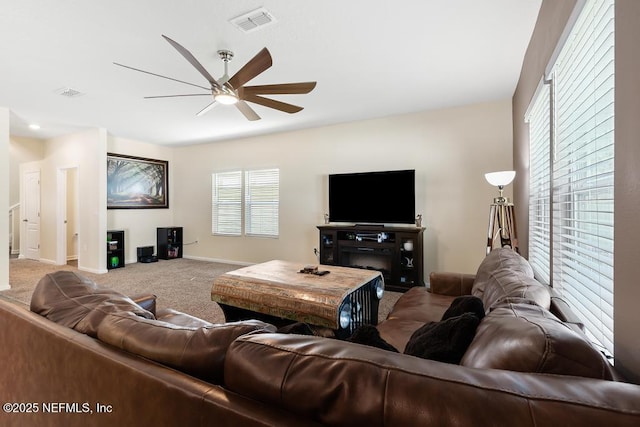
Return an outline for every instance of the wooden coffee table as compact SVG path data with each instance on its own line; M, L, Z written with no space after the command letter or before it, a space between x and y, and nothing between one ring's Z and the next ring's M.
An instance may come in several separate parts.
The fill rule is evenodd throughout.
M329 271L325 276L301 273L304 264L275 260L242 268L220 275L214 279L211 292L211 299L220 304L228 322L250 318L258 318L257 313L291 321L302 322L333 329L337 331L350 332L362 324L378 324L378 306L384 287L383 275L378 271L334 266L319 265L319 269Z

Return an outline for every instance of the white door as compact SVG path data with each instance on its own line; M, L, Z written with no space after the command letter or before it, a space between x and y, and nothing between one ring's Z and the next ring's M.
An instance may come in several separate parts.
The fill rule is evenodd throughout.
M65 218L67 242L66 249L66 260L78 260L78 207L77 176L77 168L71 168L66 171L67 178L66 185L66 214Z
M25 171L23 175L23 188L24 190L22 203L23 225L24 247L23 254L25 258L39 260L40 256L40 170L32 170L30 171Z

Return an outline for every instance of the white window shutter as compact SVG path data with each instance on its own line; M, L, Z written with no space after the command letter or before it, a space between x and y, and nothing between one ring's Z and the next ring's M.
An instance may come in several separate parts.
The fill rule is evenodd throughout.
M553 70L555 124L553 174L553 286L563 295L585 323L588 332L613 355L613 279L614 175L614 0L588 0L557 60Z
M242 227L242 171L234 171L230 172L214 173L212 176L212 233L215 235L228 235L237 236L241 235Z
M275 237L279 236L279 169L268 169L264 170L251 170L245 172L245 234L254 236Z

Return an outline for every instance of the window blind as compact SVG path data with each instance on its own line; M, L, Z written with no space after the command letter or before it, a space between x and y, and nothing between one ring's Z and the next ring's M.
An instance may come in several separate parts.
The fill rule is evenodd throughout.
M249 235L271 237L277 237L279 233L279 169L267 169L245 171L245 233Z
M242 225L242 171L234 171L232 172L214 173L212 176L212 233L218 235L241 235Z
M553 70L554 123L553 160L553 287L563 295L585 323L587 331L613 355L613 297L614 157L614 0L588 0L576 22L568 39L561 51Z
M542 82L529 108L525 121L529 123L530 164L529 193L529 239L528 258L537 279L544 284L551 284L551 161L550 150L551 144L550 95L550 85Z

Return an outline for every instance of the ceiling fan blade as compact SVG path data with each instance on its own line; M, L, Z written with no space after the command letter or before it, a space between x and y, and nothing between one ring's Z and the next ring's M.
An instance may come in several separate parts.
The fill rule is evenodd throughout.
M183 97L202 96L211 96L211 92L206 94L183 94L171 95L151 96L145 96L144 99L166 98L179 97Z
M180 54L206 78L213 88L220 88L219 84L189 51L181 45L168 37L164 35L162 35Z
M267 69L272 66L272 58L267 48L264 48L257 54L229 79L228 83L235 89L237 89Z
M243 94L245 95L241 98L246 101L255 103L271 108L279 110L285 112L290 113L295 113L300 111L304 108L298 106L274 100L260 96L251 94Z
M161 75L147 71L139 69L118 63L114 62L113 64L118 66L136 71L152 75L158 77L178 82L196 87L209 91L212 89L198 85L173 78Z
M304 94L308 93L315 88L317 82L302 82L300 83L276 84L269 85L249 86L242 87L242 90L246 93L255 95L276 94Z
M242 113L247 119L251 121L260 120L260 118L256 112L245 102L241 100L239 100L235 105Z
M199 117L205 114L212 109L218 105L218 103L214 100L204 108L197 113L196 116Z

